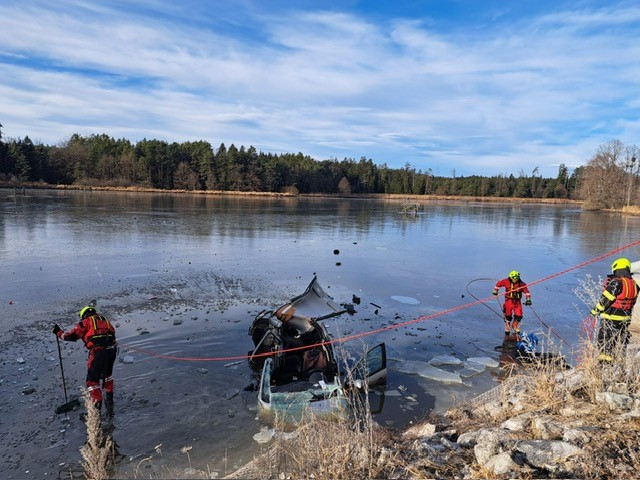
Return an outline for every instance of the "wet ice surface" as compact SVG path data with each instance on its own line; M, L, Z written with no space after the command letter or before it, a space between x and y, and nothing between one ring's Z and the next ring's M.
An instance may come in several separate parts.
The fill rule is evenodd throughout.
M314 199L258 199L43 191L20 199L0 190L0 257L2 264L0 290L0 346L3 352L0 376L1 477L10 478L76 477L85 433L78 411L56 416L52 410L64 402L56 344L50 328L55 321L68 330L82 305L95 298L99 309L116 323L120 349L114 372L116 383L115 439L123 456L120 473L148 477L166 464L180 469L173 477L185 476L187 447L193 468L225 474L254 456L266 436L256 416L256 393L244 388L256 381L242 356L253 346L246 332L255 314L264 308L274 308L302 292L315 273L324 289L339 303L360 299L356 314L325 321L334 337L371 334L342 345L355 356L381 340L387 344L390 370L387 383L371 392L372 412L379 423L400 428L432 411L443 412L456 400L463 400L497 385L501 372L494 364L509 362L504 350L495 350L502 342L502 324L495 301L463 309L476 298L489 297L496 278L517 267L527 282L568 268L640 236L638 222L631 219L624 233L617 228L617 217L556 207L434 203L419 216L398 216L397 203ZM535 312L569 343L576 343L581 318L573 290L584 273L601 274L610 261L532 287ZM68 393L75 397L84 383L86 355L81 344L64 342L62 350ZM533 311L527 309L523 328L540 328Z

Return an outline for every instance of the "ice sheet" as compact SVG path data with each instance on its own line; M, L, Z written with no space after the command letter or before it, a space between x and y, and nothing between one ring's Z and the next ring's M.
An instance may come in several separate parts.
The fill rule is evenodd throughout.
M398 370L404 373L418 375L424 378L444 383L463 384L461 377L458 374L438 368L426 362L420 361L404 361L397 366Z
M483 356L479 357L469 357L466 362L473 362L481 364L488 368L496 368L499 366L499 362L496 360L486 356Z
M461 365L463 361L459 358L454 356L448 355L441 355L443 356L438 356L431 359L428 363L435 366L444 365Z

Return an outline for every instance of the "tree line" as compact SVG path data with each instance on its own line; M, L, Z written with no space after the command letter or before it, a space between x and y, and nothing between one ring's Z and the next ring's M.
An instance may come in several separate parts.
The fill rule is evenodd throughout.
M609 189L606 182L592 180L591 175L615 175L617 184L616 191L621 191L620 185L635 185L638 165L631 163L630 156L637 151L614 140L600 147L588 164L571 172L565 165L560 165L556 178L543 178L536 167L529 175L522 171L516 176L509 174L489 176L435 176L431 169L419 170L407 163L403 168L390 168L385 164L377 165L369 158L328 159L319 161L301 153L276 154L259 152L252 146L248 147L221 144L216 150L205 140L179 143L144 139L135 143L125 139L116 139L104 134L84 136L75 134L54 147L32 142L27 135L22 139L3 139L0 130L0 180L18 182L37 182L54 185L133 186L162 189L256 192L351 194L389 194L537 198L581 198L584 194L606 196ZM613 203L635 201L630 190L626 190Z

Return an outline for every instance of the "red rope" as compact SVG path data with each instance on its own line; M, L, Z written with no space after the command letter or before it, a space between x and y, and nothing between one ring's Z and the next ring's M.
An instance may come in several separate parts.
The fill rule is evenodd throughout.
M429 320L457 311L469 308L473 306L487 302L493 299L493 295L486 298L431 314L418 317L411 320L378 328L378 329L357 333L314 345L310 345L284 350L279 350L279 352L289 352L307 349L314 346L319 346L331 344L341 344L367 336L392 330ZM153 357L179 361L224 361L245 360L251 358L258 358L272 356L277 352L268 352L263 354L234 356L228 357L182 357L160 354L129 345L123 344L126 348L146 354ZM528 284L528 286L535 285L552 279L596 262L632 247L640 245L640 240L638 240L576 265L535 281Z

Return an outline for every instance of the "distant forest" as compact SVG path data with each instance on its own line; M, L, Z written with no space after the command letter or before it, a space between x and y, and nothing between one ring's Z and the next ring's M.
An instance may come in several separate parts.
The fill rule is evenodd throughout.
M485 177L476 175L443 177L434 175L431 169L417 170L408 163L402 168L389 168L386 164L376 165L370 158L317 160L301 153L272 154L259 152L252 146L248 148L222 144L215 150L208 141L200 141L179 143L145 139L134 144L127 139L115 139L105 134L85 136L75 134L59 145L51 146L34 143L27 136L23 139L3 139L0 131L0 180L18 182L37 182L55 185L136 186L160 189L342 194L365 194L450 195L492 197L549 198L574 198L580 167L570 175L566 166L560 165L556 179L539 176L537 167L529 174L521 172L516 176L508 174Z

